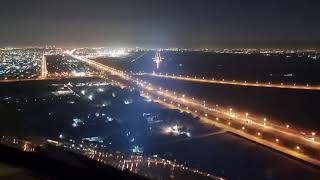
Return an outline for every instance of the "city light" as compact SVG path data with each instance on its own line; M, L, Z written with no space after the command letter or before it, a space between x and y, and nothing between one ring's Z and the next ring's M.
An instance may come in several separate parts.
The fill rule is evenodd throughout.
M187 98L185 94L180 95L183 98L177 98L176 90L172 92L167 89L164 91L159 91L152 92L154 91L150 89L157 89L157 86L151 86L145 87L140 81L132 80L135 83L141 88L147 91L152 98L153 94L158 95L158 100L160 100L159 96L163 97L162 100L165 99L167 100L161 102L165 103L169 99L171 103L169 104L179 108L183 105L185 105L185 110L192 110L187 112L196 114L200 108L203 111L213 113L213 112L220 115L224 119L225 115L232 116L232 120L237 124L243 122L250 123L251 128L258 128L258 130L261 125L266 128L266 124L267 118L260 118L263 120L262 123L254 116L256 115L251 115L250 122L248 118L250 113L244 113L244 117L238 112L234 112L233 108L228 108L226 112L223 107L219 107L216 103L215 108L211 108L210 102L207 105L206 101L200 101L200 102L194 98ZM293 133L289 131L279 128L280 126L275 125L274 122L268 121L268 128L263 130L269 133L273 132L283 138L287 138L291 136L300 136L299 133ZM124 76L122 72L114 72L114 69L109 68L95 62L92 62L103 69L113 72L113 74L118 74L119 78ZM236 126L231 127L231 121L228 121L227 124L230 128L236 128ZM302 138L306 144L311 138ZM285 129L289 129L290 125L285 125ZM261 137L262 133L258 131L257 135ZM251 132L249 131L243 132L247 134ZM319 143L316 141L311 141L314 143ZM216 117L216 121L220 120ZM205 102L206 106L203 106ZM277 139L276 142L280 142ZM288 153L285 150L284 153ZM143 84L148 83L147 81ZM159 89L162 90L161 86ZM243 129L240 127L241 131ZM182 109L179 110L183 111ZM192 102L192 104L189 103ZM223 121L220 122L223 123ZM180 76L175 76L178 77ZM129 80L131 79L126 79ZM264 136L267 137L269 136Z
M0 139L0 152L4 159L0 160L0 176L9 179L57 179L62 178L77 179L174 179L178 180L273 179L320 179L320 142L318 117L320 82L320 25L318 21L320 2L244 1L164 1L84 1L50 1L50 3L32 0L23 2L13 1L1 3L0 11L0 110L1 114Z

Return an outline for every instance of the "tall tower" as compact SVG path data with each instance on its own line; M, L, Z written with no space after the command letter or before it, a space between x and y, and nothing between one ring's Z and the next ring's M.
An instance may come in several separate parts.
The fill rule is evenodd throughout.
M42 79L46 79L47 77L48 72L47 71L46 56L44 53L42 58L41 73L41 77Z
M157 69L159 69L160 63L163 59L161 56L160 51L156 51L155 55L153 59L156 64Z

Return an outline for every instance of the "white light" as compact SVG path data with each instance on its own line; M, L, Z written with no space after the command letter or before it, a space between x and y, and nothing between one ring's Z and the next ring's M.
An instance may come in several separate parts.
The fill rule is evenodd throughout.
M153 59L156 64L157 69L159 69L160 63L163 59L161 56L160 52L158 51L157 51L154 58Z
M260 136L261 134L262 133L258 132L257 135Z

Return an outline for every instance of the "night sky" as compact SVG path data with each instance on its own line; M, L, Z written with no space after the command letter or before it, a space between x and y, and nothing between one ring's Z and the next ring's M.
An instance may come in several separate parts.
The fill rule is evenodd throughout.
M320 48L320 0L314 0L204 0L116 0L110 1L104 0L0 0L0 46L55 45L67 47L72 46L133 46L156 47L178 47L241 48Z

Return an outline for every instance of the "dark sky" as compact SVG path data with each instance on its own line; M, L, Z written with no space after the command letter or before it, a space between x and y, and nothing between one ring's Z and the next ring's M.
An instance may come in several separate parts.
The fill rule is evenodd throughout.
M158 47L211 47L215 48L228 47L232 48L245 47L264 47L268 48L279 47L320 48L320 0L199 0L90 0L0 0L0 46L18 45L16 46L35 45L84 46L135 46Z

